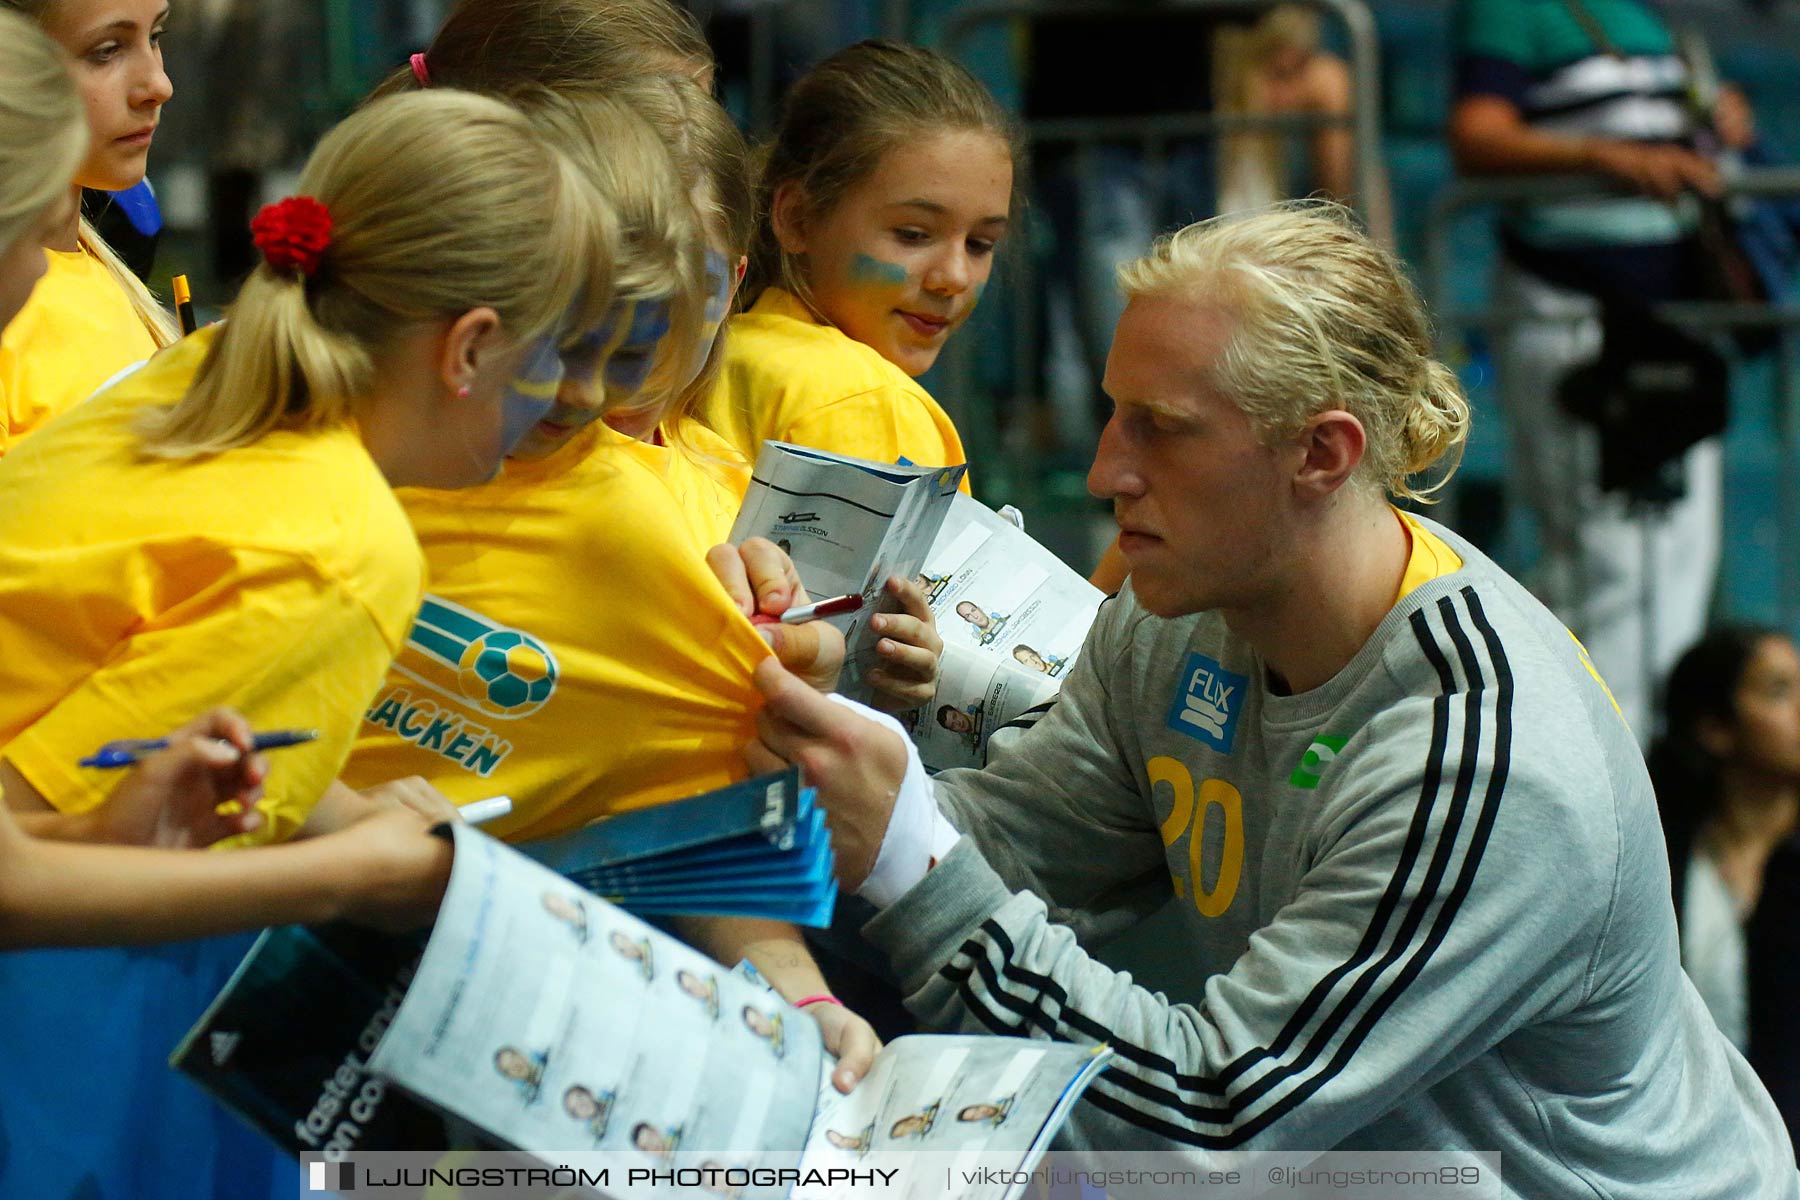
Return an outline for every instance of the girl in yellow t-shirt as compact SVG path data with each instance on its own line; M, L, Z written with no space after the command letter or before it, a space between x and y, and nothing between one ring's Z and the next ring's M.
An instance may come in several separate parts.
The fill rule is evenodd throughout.
M611 139L606 162L596 165L629 233L616 275L616 314L598 345L593 387L567 386L555 409L519 444L498 480L460 494L409 488L401 497L426 550L432 584L419 624L472 637L521 635L542 659L550 686L506 706L459 674L428 635L408 643L372 706L346 775L353 784L409 772L423 775L459 801L501 792L514 798L515 813L490 829L511 841L551 835L614 813L687 796L745 777L742 749L753 727L752 669L771 649L707 568L706 548L726 538L748 480L747 463L708 430L682 419L668 397L696 393L695 375L706 377L752 225L743 140L721 108L683 73L561 88L569 104L597 115L622 107L650 121ZM535 107L538 58L516 63L465 24L487 19L483 5L462 5L407 74L384 90L435 86L440 78L496 91L518 91ZM749 957L790 1000L826 991L795 929L768 922L694 921L683 931L716 958ZM613 31L601 22L569 20L592 6L577 0L507 6L507 42L556 47L561 79L608 80ZM832 1049L858 1062L842 1010L816 1009ZM780 632L797 640L817 632L803 627Z
M73 765L98 740L153 734L214 703L233 703L264 727L319 727L318 741L285 753L263 803L268 841L336 823L356 806L344 795L314 814L348 751L358 716L404 638L422 591L422 559L391 485L469 486L492 476L506 447L544 412L563 373L563 344L598 322L608 298L614 223L582 173L512 108L467 94L400 97L355 114L322 142L301 183L306 195L269 208L255 223L266 260L245 284L226 323L184 340L0 462L0 643L0 775L10 805L82 810L99 800L100 777ZM42 613L71 615L46 629Z
M0 340L0 456L9 453L21 439L85 398L122 369L148 357L178 336L172 319L90 225L78 215L81 187L121 191L141 183L162 105L172 96L172 85L163 68L161 42L169 8L162 0L122 0L103 6L87 0L0 0L0 4L32 16L69 56L91 135L85 157L67 190L68 201L42 231L41 244L47 259L47 274Z
M0 804L0 947L190 937L275 923L326 920L378 905L391 919L434 903L447 871L448 849L419 816L402 809L348 832L289 847L233 856L55 844L68 841L194 846L254 830L263 820L255 810L267 764L247 752L251 730L242 717L217 711L186 725L165 751L131 773L98 808L79 815L46 813L15 821ZM87 126L60 53L47 37L18 15L0 11L0 331L16 316L44 269L40 229L70 202L67 182L86 151ZM226 815L216 811L225 801L236 801L240 810Z
M92 809L110 780L74 764L104 740L160 734L217 702L240 708L259 729L316 727L317 741L284 752L264 785L258 841L308 836L384 811L377 802L334 784L362 713L419 608L424 562L392 486L468 486L492 476L512 440L546 412L576 341L608 311L617 222L569 155L517 111L494 100L450 92L397 98L363 108L325 138L307 166L298 196L263 211L254 228L265 259L245 284L225 324L182 341L0 460L0 785L13 808ZM154 952L0 956L9 1019L0 1025L0 1138L34 1152L0 1158L0 1195L210 1196L213 1180L236 1179L223 1162L257 1163L256 1139L221 1126L207 1101L172 1082L162 1058L243 953L237 941L191 943ZM160 1131L173 1128L180 1156L159 1160Z
M946 412L913 380L931 367L949 336L969 317L985 285L1011 213L1014 153L1009 121L990 94L962 68L934 51L870 40L830 56L791 89L760 183L764 223L752 254L746 291L756 302L734 320L721 383L702 412L708 423L753 460L763 440L778 439L874 460L949 466L965 460L962 442Z

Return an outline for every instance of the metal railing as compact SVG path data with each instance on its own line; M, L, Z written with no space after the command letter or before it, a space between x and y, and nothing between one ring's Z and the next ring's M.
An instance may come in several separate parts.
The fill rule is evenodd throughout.
M1033 153L1052 148L1072 150L1079 204L1098 193L1097 151L1104 145L1133 147L1142 165L1144 193L1156 222L1165 221L1170 195L1170 147L1239 133L1272 131L1289 138L1346 126L1353 132L1353 177L1359 198L1385 195L1381 148L1379 45L1374 17L1362 0L1308 0L1313 6L1341 22L1348 36L1353 87L1351 112L1343 117L1318 114L1224 114L1206 111L1123 117L1056 117L1024 121L1024 133ZM987 468L978 483L989 498L1041 503L1039 473L1008 452L997 420L1000 409L1048 421L1048 401L1038 385L1044 366L1039 334L1041 269L1028 236L1037 217L1029 212L1014 220L1017 227L986 307L1005 296L1012 326L1004 335L1010 361L1010 394L997 393L977 385L977 359L983 344L972 329L951 342L945 353L945 382L937 395L963 432L972 461L1002 465ZM995 24L1115 16L1125 20L1173 15L1258 17L1282 0L1168 0L1153 7L1124 7L1106 0L1004 0L972 6L945 24L937 48L967 63L970 38ZM1054 247L1052 253L1080 253L1080 247Z
M1026 133L1034 139L1074 141L1143 137L1147 142L1222 133L1299 127L1307 130L1347 123L1354 129L1357 192L1365 197L1378 193L1380 181L1380 129L1379 42L1374 16L1362 0L1305 0L1342 21L1350 38L1350 61L1353 83L1353 106L1348 121L1318 116L1221 116L1204 112L1173 118L1071 119L1030 123ZM940 48L955 58L967 37L981 26L1002 21L1192 13L1258 15L1279 6L1284 0L1163 0L1154 9L1126 8L1107 0L1009 0L1003 3L974 5L946 25Z

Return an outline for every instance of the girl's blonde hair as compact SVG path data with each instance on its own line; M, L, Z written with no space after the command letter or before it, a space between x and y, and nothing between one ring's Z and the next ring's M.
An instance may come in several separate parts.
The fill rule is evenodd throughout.
M557 93L531 86L515 93L512 99L544 134L571 155L603 202L616 214L619 243L614 264L614 300L667 300L671 303L670 332L640 395L651 399L630 406L635 410L661 403L674 391L674 378L691 358L697 342L705 300L704 240L696 211L676 163L661 135L624 100L592 92Z
M626 82L608 92L643 117L667 145L684 195L693 198L704 241L719 240L732 268L747 251L755 230L755 212L747 143L731 118L711 96L689 80L666 76L650 76ZM663 395L670 432L679 438L683 423L710 394L722 362L729 323L721 325L697 374L674 396ZM671 338L665 357L676 368L691 363L697 347L691 342ZM708 299L706 281L702 270L700 303L703 308Z
M1309 417L1332 408L1346 410L1363 425L1367 446L1356 476L1366 485L1412 500L1427 501L1453 474L1469 429L1470 409L1455 374L1432 357L1432 338L1424 304L1395 256L1358 229L1347 209L1332 202L1299 201L1200 222L1158 240L1148 255L1118 268L1119 285L1127 298L1170 295L1222 306L1235 320L1233 331L1212 367L1212 384L1244 411L1265 445L1295 435ZM1418 489L1410 480L1448 458L1448 467L1434 485Z
M86 156L89 135L83 110L59 47L23 15L0 10L0 253L31 233L52 205L69 194L72 178Z
M716 60L691 15L665 0L458 0L422 57L431 85L492 91L497 75L531 81L557 92L603 88L647 74L668 74L687 78L710 90ZM411 67L398 69L377 89L377 96L421 87Z
M496 94L541 112L555 107L543 98L553 95L576 107L611 99L639 115L662 138L674 175L660 164L636 170L613 152L597 163L600 191L615 202L626 236L618 266L618 295L623 299L672 297L676 313L664 352L634 409L669 403L677 413L696 405L715 376L721 356L718 339L699 375L671 405L672 378L691 362L705 301L704 244L707 226L715 222L735 254L745 254L756 220L745 144L735 124L711 96L713 53L691 17L665 0L461 0L448 15L422 57L427 84L411 66L396 71L376 89L375 97L447 85ZM709 210L695 215L696 229L685 231L674 208L693 196ZM640 147L627 156L645 161L652 157ZM678 185L663 192L663 180L674 178Z
M78 243L81 250L100 262L125 294L133 310L159 347L167 346L179 338L179 330L170 312L157 300L138 276L130 270L87 220L82 216L78 226ZM40 28L54 0L0 0L0 6L17 11L37 23ZM82 161L79 157L72 168L49 177L60 182L59 186L69 188ZM6 39L9 43L15 40L9 31ZM8 87L5 94L10 97L14 92Z
M774 194L786 183L797 184L802 195L802 220L815 220L830 212L850 189L876 171L887 151L920 134L944 131L979 131L993 134L1006 145L1015 165L1015 192L1024 153L1014 122L980 82L950 58L925 48L879 39L860 42L831 55L791 87L786 97L775 138L762 150L756 204L762 217L742 294L751 302L767 287L781 285L811 306L811 293L801 264L782 248L771 223Z
M171 408L150 413L143 424L145 450L160 457L181 458L243 446L276 429L311 429L340 424L374 385L375 359L390 342L410 331L485 306L495 309L513 345L553 332L567 334L595 327L610 307L618 225L582 170L514 107L469 93L437 90L371 103L325 135L306 166L297 190L323 203L334 219L330 242L313 277L260 264L246 281L188 393Z

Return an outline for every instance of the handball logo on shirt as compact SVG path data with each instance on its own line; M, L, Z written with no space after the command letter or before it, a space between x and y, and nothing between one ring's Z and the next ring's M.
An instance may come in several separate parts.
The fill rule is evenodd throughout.
M499 625L466 608L428 595L407 638L406 649L395 668L426 686L469 705L488 717L506 720L521 719L542 708L554 692L560 668L547 645L527 633Z
M1348 737L1326 734L1318 737L1310 744L1290 777L1289 785L1306 790L1312 790L1317 788L1325 771L1347 743Z
M1194 652L1189 657L1181 675L1181 683L1167 718L1167 727L1197 740L1223 754L1231 754L1237 720L1248 683L1247 677L1226 670L1215 660Z

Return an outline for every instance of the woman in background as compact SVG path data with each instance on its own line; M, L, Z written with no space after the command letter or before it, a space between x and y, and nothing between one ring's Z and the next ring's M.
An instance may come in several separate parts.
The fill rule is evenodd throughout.
M1354 113L1354 82L1347 62L1320 47L1320 14L1302 6L1284 4L1267 11L1249 28L1225 26L1214 37L1214 75L1218 114L1225 116L1265 117L1300 116L1345 120ZM1392 218L1384 181L1377 196L1356 196L1354 133L1346 124L1328 124L1298 133L1272 128L1222 134L1217 146L1218 212L1233 213L1319 192L1357 208L1370 230L1385 243L1392 244ZM1304 140L1307 173L1296 178L1290 166L1294 141Z
M1745 930L1759 907L1769 858L1800 822L1800 654L1791 638L1772 630L1739 626L1714 630L1682 655L1667 682L1665 730L1652 746L1649 761L1664 825L1681 936L1681 960L1721 1030L1742 1051L1751 1048L1747 982L1750 970Z

